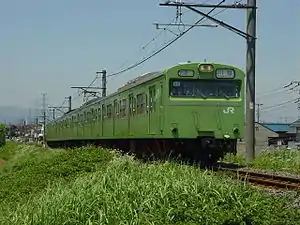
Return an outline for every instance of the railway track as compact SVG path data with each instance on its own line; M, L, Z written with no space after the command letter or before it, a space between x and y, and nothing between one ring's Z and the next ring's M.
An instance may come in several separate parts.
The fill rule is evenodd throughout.
M260 186L266 188L278 189L291 190L300 190L300 178L291 177L264 173L257 172L245 170L226 168L222 168L218 167L217 170L221 171L228 172L234 175L236 179L242 180L253 184L257 186Z

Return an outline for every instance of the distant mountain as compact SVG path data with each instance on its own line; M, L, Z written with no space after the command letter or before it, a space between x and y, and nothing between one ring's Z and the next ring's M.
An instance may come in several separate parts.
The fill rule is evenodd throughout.
M0 106L0 122L3 123L7 123L5 124L11 123L15 124L16 123L23 123L21 122L29 118L29 109L24 108L20 107L6 106ZM33 121L36 116L36 114L35 110L32 110L31 115L31 119L29 120Z

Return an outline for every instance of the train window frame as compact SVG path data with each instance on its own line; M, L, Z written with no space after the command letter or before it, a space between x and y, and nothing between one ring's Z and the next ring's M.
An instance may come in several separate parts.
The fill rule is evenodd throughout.
M138 114L143 114L145 110L144 111L145 107L145 102L144 93L140 93L136 95L136 107L137 105L136 112Z
M125 99L119 100L121 101L120 110L120 118L122 118L126 117L126 110L127 104L126 106L127 102L127 99L123 98Z
M150 86L149 87L149 98L148 96L149 100L149 112L152 113L156 112L156 85L152 85Z
M118 109L118 100L116 99L114 99L113 104L113 117L116 118L117 118L119 114Z
M101 118L101 107L98 107L97 113L98 115L98 120L101 120L102 116Z
M112 118L112 110L113 112L112 108L113 110L112 103L111 103L106 106L107 114L107 118L110 119Z
M101 107L102 107L102 119L103 121L106 117L106 104L103 103Z
M205 99L222 99L224 98L232 100L235 99L241 99L243 95L243 91L242 87L243 83L243 80L237 79L192 79L173 78L169 80L169 88L168 86L169 97L174 98L186 98ZM237 97L229 96L226 97L226 94L220 94L212 96L208 96L203 94L203 96L185 95L176 95L172 94L173 88L173 82L175 81L186 81L190 82L193 81L197 82L202 81L204 85L205 81L206 82L209 84L214 82L219 83L231 82L237 84L238 84L238 88L239 90L238 95Z

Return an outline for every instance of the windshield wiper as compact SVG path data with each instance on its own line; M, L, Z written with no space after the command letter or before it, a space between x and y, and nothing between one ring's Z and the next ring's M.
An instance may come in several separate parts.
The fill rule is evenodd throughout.
M226 98L226 99L230 99L231 98L222 91L221 92L222 96Z
M205 95L204 94L201 90L200 93L201 97L206 99L208 97Z

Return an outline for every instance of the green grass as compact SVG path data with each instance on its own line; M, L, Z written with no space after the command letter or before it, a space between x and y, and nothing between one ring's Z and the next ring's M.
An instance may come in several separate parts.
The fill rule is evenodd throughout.
M229 178L212 175L207 171L200 171L196 168L171 162L148 164L139 162L128 156L121 156L117 153L101 149L83 148L72 151L56 150L46 150L30 146L31 150L23 145L18 145L15 155L9 159L0 171L0 189L6 191L0 198L6 200L0 202L0 224L297 224L300 219L300 210L292 208L289 197L271 196L252 189L246 184L230 180ZM3 180L2 176L11 178ZM27 153L23 153L25 148Z
M272 149L261 153L257 156L256 157L254 161L250 166L250 167L258 169L263 169L275 171L281 171L295 173L299 173L300 175L300 150L294 149ZM231 154L227 155L222 161L226 162L237 163L241 165L246 165L246 163L245 158L243 154L240 153L235 156Z
M60 182L67 183L72 181L79 176L86 173L90 173L96 171L97 167L104 167L112 157L112 153L105 151L101 151L91 148L81 148L74 151L68 151L55 149L51 150L44 149L33 145L25 145L9 142L4 148L0 149L0 158L7 160L0 169L0 188L1 186L0 197L1 201L16 202L41 191L51 183L58 183Z

